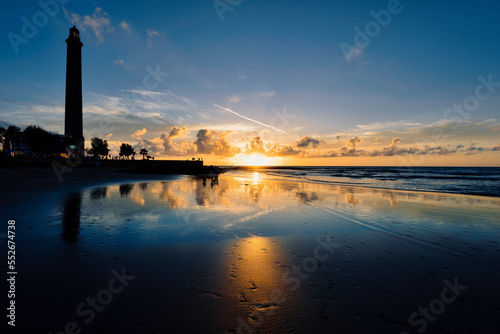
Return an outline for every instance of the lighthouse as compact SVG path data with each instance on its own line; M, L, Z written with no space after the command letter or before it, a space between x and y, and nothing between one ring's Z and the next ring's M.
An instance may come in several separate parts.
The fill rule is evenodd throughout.
M77 150L83 156L84 139L83 134L82 96L82 79L81 56L81 49L83 45L79 36L79 31L74 25L69 31L69 35L66 40L67 48L66 75L65 108L65 134L67 137L69 147L73 151Z

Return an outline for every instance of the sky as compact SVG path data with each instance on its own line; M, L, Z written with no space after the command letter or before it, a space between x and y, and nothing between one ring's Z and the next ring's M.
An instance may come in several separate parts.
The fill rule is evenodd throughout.
M0 126L16 125L22 128L32 124L63 135L66 56L66 39L73 24L79 29L82 43L83 122L87 148L92 137L107 139L112 155L117 155L120 143L129 143L138 151L144 147L157 159L203 158L206 164L232 165L447 166L500 166L500 3L496 1L347 1L283 0L109 1L55 0L25 1L5 2L0 17Z

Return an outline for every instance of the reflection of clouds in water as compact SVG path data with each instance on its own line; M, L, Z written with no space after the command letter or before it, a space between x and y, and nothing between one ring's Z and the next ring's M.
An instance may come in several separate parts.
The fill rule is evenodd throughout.
M390 205L394 207L398 207L399 203L394 193L387 193L383 194L384 199L385 198L389 201Z
M134 191L130 193L130 197L135 203L141 205L139 206L144 206L145 204L145 200L143 195L144 194L138 191Z
M348 193L344 195L345 201L345 202L349 204L357 205L361 203L361 201L357 198L356 197L354 193Z
M93 188L87 198L104 200L101 204L108 202L113 204L113 212L102 212L98 218L94 211L86 216L92 219L102 219L108 221L115 211L123 211L122 215L133 216L137 210L152 214L151 220L159 219L158 224L162 223L166 225L179 224L209 225L213 228L227 229L237 224L243 224L253 220L258 221L273 212L282 208L300 208L300 205L321 205L342 212L376 216L397 208L411 215L420 215L425 205L443 206L460 208L491 207L497 205L500 200L442 194L409 192L305 182L281 181L261 177L257 179L253 173L249 173L248 177L224 175L220 177L218 185L213 188L203 186L203 180L191 177L182 177L167 181L146 182ZM141 221L147 221L149 216L143 215Z

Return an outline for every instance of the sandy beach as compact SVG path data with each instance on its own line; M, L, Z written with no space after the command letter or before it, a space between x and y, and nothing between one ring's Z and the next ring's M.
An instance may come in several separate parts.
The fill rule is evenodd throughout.
M0 174L4 185L1 208L3 218L16 221L17 280L16 285L16 332L47 333L421 333L491 333L500 326L497 283L500 264L500 198L372 189L280 180L257 173L224 174L215 182L187 176L133 175L104 170L77 169L60 183L50 170L22 171L2 170Z

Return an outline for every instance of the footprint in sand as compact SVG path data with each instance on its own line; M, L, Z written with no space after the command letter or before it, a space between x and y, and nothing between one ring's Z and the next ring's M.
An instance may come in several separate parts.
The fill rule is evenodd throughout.
M230 277L234 279L236 279L237 278L236 273L236 266L233 264L231 264L231 268Z
M223 298L222 297L222 295L217 293L211 292L198 292L198 296L203 297L207 297L205 296L211 297L215 299Z
M250 287L249 289L251 292L255 292L253 291L257 290L257 287L253 281L250 282Z
M239 302L242 304L248 301L247 300L247 299L245 295L243 294L245 293L240 293L239 296Z

